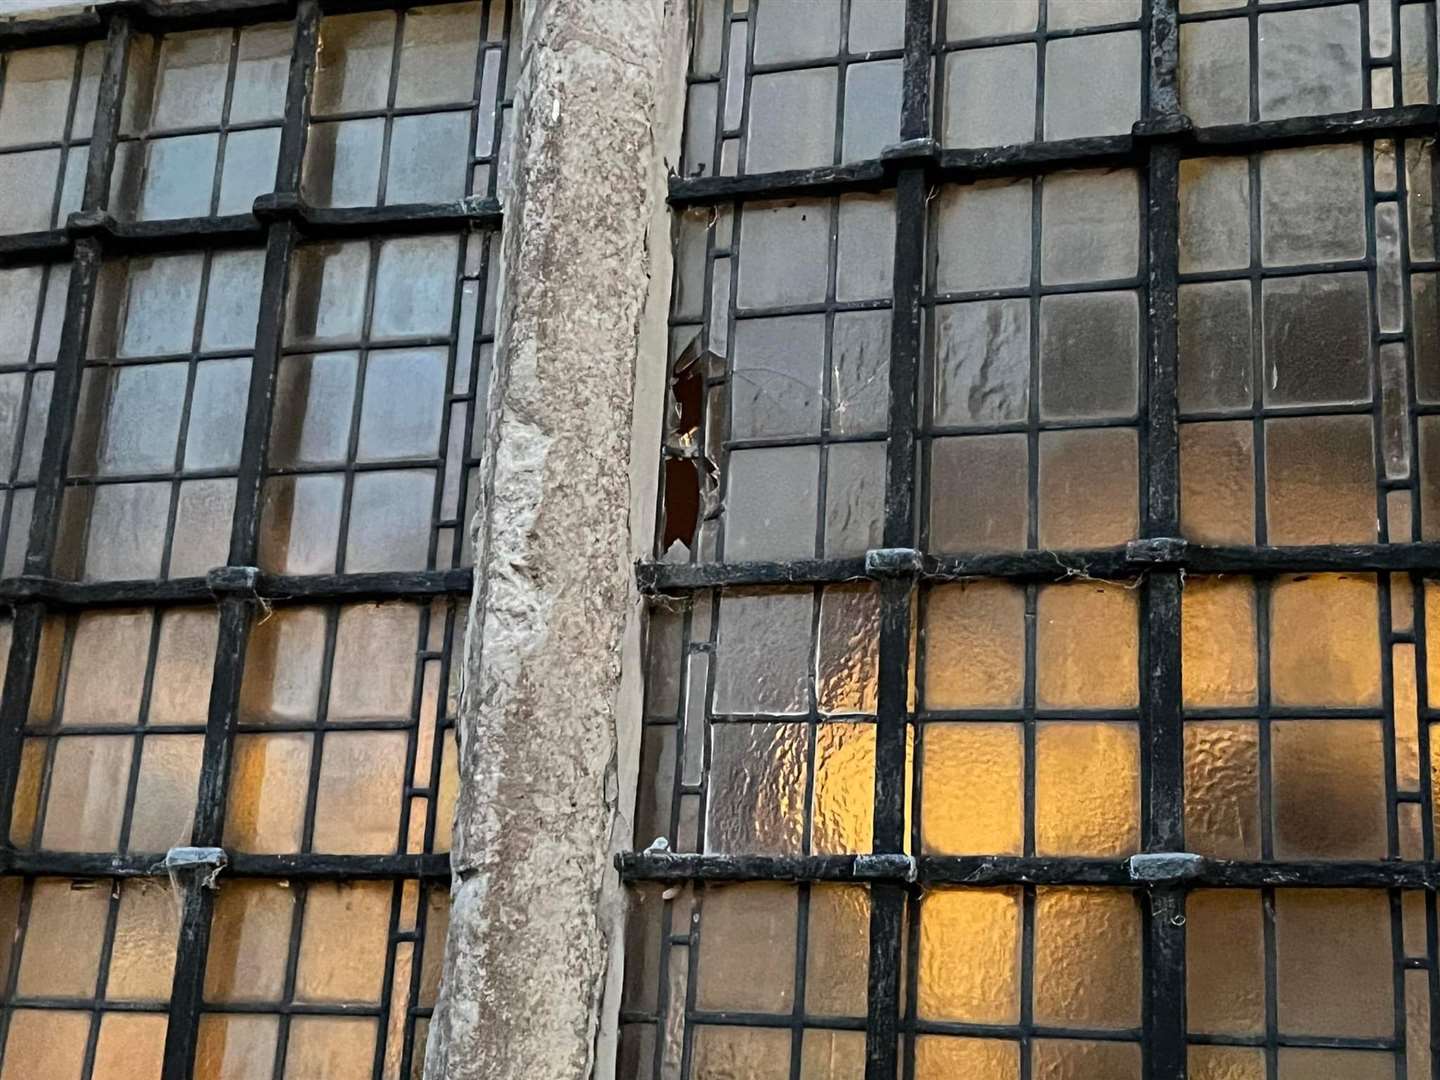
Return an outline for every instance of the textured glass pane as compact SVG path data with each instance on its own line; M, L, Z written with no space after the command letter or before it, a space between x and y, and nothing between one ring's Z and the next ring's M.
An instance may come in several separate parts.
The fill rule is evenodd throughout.
M1360 18L1357 4L1303 11L1278 12L1259 16L1259 104L1261 120L1348 111L1362 107L1360 32Z
M1140 1020L1140 973L1141 931L1139 907L1131 893L1116 890L1040 888L1035 896L1034 1017L1036 1024L1099 1028L1123 1028L1137 1026Z
M754 724L726 723L712 726L709 777L710 781L706 812L706 851L723 854L760 853L800 854L804 827L804 795L808 733L803 725L791 723Z
M344 462L347 450L352 417L358 353L344 352L282 358L279 366L271 435L270 463L276 467Z
M1037 602L1037 701L1041 708L1133 707L1137 704L1138 606L1137 593L1118 584L1089 583L1041 587Z
M210 212L211 190L217 157L219 138L215 133L154 140L147 144L144 180L135 216L139 219L173 218L202 216Z
M1265 1054L1264 1049L1226 1046L1193 1045L1188 1048L1188 1076L1194 1080L1265 1080L1266 1074Z
M234 468L238 465L243 434L244 410L241 405L247 398L250 376L249 360L221 360L201 363L195 370L184 458L185 469Z
M841 585L827 588L822 595L815 677L818 709L824 714L874 713L877 699L879 616L880 608L878 592L872 585Z
M982 1023L1014 1023L1020 1018L1021 898L1018 890L960 889L935 889L924 894L921 907L918 982L918 1011L921 1018Z
M889 299L892 291L895 208L893 196L853 194L841 197L839 202L835 292L838 300Z
M1138 739L1134 724L1061 721L1038 724L1036 738L1035 793L1035 844L1036 854L1107 857L1133 852L1139 848L1140 767Z
M1274 896L1278 1019L1281 1030L1296 1034L1342 1036L1387 1036L1394 1031L1393 976L1389 899L1384 892L1345 890L1280 889Z
M811 592L753 592L726 592L721 603L713 710L718 714L795 714L806 710L812 608L813 602Z
M1275 704L1355 706L1380 704L1380 688L1377 598L1374 578L1346 575L1300 576L1278 578L1272 590L1270 619L1272 696Z
M1109 1080L1140 1080L1142 1061L1139 1045L1119 1042L1088 1042L1066 1039L1039 1039L1032 1044L1031 1059L1032 1067L1031 1076L1045 1080L1095 1080L1101 1076Z
M825 317L819 314L780 318L748 319L737 322L734 334L731 438L744 438L819 434L824 374L825 342Z
M280 139L279 128L270 128L232 133L227 140L220 190L215 212L222 215L249 213L256 197L274 189Z
M941 306L935 309L935 422L940 425L1016 421L1027 417L1030 349L1030 306L1027 301L1016 299ZM1054 297L1054 302L1074 301L1081 297ZM1055 344L1076 344L1060 338ZM1042 341L1042 365L1047 361ZM1046 325L1042 307L1042 328ZM1050 363L1058 359L1052 352ZM1124 392L1122 369L1121 397Z
M942 1080L954 1076L984 1077L988 1080L1018 1080L1020 1075L1019 1044L1007 1041L973 1038L956 1038L923 1034L917 1038L915 1046L915 1080Z
M888 405L889 380L890 316L884 310L836 313L833 321L831 347L830 423L833 434L855 434L885 430Z
M1026 545L1028 515L1027 442L1024 434L935 439L931 446L930 549L939 552L1023 549Z
M704 890L699 921L698 977L694 1005L700 1009L789 1013L794 997L795 940L797 916L796 890L791 886L772 884L743 884L709 887Z
M250 348L254 341L259 309L259 298L264 262L263 251L216 252L212 257L201 339L202 348L209 350Z
M171 993L177 934L180 921L179 900L167 882L141 878L123 882L121 888L105 994L111 1000L140 1001L168 1001Z
M70 661L64 687L62 725L135 724L141 720L140 708L149 649L152 615L148 610L89 611L77 619L71 646Z
M203 256L195 254L149 258L134 258L124 265L127 291L123 319L116 355L123 357L156 356L190 351L199 296ZM97 350L92 330L91 356L104 356L109 350Z
M865 551L882 546L884 505L886 481L886 445L882 441L833 445L828 450L823 552L826 557L862 555Z
M52 208L60 166L60 150L39 150L0 155L0 188L10 194L0 208L0 232L14 233L46 229L52 222Z
M923 745L923 847L927 854L1023 854L1024 760L1023 734L1019 723L952 723L932 723L925 726Z
M1185 726L1185 825L1188 850L1220 858L1259 859L1261 848L1259 761L1259 736L1255 723L1243 721L1207 722L1189 721Z
M1024 672L1024 590L1004 582L977 582L939 586L929 592L926 604L926 662L924 692L927 710L1018 707L1021 702Z
M790 1031L777 1028L747 1028L728 1026L704 1026L696 1029L694 1038L693 1075L696 1080L724 1080L729 1077L744 1077L748 1080L788 1080L789 1072Z

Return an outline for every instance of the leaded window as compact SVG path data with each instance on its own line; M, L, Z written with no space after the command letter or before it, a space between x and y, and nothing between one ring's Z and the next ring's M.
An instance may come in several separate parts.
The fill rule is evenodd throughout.
M1437 954L1432 716L1436 489L1435 5L1407 0L913 0L902 3L701 0L695 6L683 163L668 192L675 214L670 364L655 555L638 569L650 606L635 850L618 859L632 898L618 1072L627 1078L865 1080L1432 1077Z
M519 19L505 0L419 5L215 2L108 6L80 15L0 23L0 528L5 671L0 740L0 1078L418 1078L448 925L449 836L458 784L455 738L463 619L471 582L467 544L495 325L497 147L507 135L514 71L506 62Z

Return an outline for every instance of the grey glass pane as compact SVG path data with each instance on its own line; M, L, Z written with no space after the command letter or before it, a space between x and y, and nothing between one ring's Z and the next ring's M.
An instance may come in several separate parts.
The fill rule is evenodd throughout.
M1249 161L1242 157L1207 157L1182 160L1180 178L1179 270L1183 273L1248 267L1250 260L1249 207L1250 203Z
M1180 28L1179 88L1182 108L1196 124L1204 126L1247 122L1250 117L1248 20L1241 18L1185 24Z
M275 477L267 481L264 488L259 550L262 567L285 573L325 573L334 572L344 484L343 477L336 475L307 475L295 477Z
M1030 361L1030 303L1025 299L1014 299L939 306L933 310L936 328L934 421L941 426L1023 420L1027 414Z
M822 67L756 75L752 76L745 167L751 173L815 167L832 163L834 158L837 68Z
M841 5L823 0L817 3L759 4L755 16L754 63L759 64L777 63L833 56L838 52Z
M1032 32L1037 26L1039 0L949 0L946 11L946 39L957 41L994 35Z
M683 156L684 165L683 171L686 176L711 176L717 173L715 150L715 135L716 113L719 86L715 83L698 83L691 86L688 93Z
M895 235L895 207L893 195L852 194L840 198L836 262L836 298L841 301L877 299L889 299L892 294Z
M357 460L366 461L405 457L433 457L438 453L446 378L447 352L444 348L405 350L383 350L371 352L367 358L365 382L357 448Z
M203 216L209 213L219 139L216 133L153 140L146 145L146 161L145 174L136 216L140 220Z
M203 256L199 254L131 259L128 265L127 290L123 330L119 339L118 355L124 357L148 356L187 352L191 349L198 303Z
M84 565L84 576L88 581L159 577L169 510L170 484L163 483L105 484L94 488L88 528L89 543Z
M156 131L192 126L218 125L221 119L231 45L231 32L227 29L167 34L161 42L149 129Z
M882 545L886 468L886 445L883 441L832 445L828 451L823 554L827 557L856 556Z
M803 836L807 733L803 725L792 723L749 724L729 723L711 726L710 798L707 806L705 832L707 853L800 854Z
M727 492L725 498L725 557L728 562L755 559L775 560L814 557L817 523L819 448L814 446L733 450L728 459Z
M1269 13L1259 16L1259 103L1261 120L1305 115L1344 112L1362 107L1360 16L1356 4L1306 10Z
M877 157L886 146L899 140L902 63L899 59L852 65L847 68L845 96L842 160L847 162ZM856 9L852 8L852 22Z
M1122 278L1133 276L1138 270L1139 234L1139 188L1136 174L1132 170L1063 172L1047 177L1042 186L1042 276L1047 285Z
M412 570L426 568L434 501L434 472L414 470L410 471L360 473L354 477L345 558L345 571L351 573L391 570Z
M50 227L61 160L58 148L0 155L0 191L7 192L7 197L0 201L0 232L13 233L42 230Z
M229 117L232 123L282 118L294 27L285 23L247 27L241 32Z
M1027 442L1023 433L935 439L931 448L929 550L940 552L995 550L1020 550L1026 547L1028 511Z
M47 276L44 266L26 266L13 268L0 269L0 364L23 364L29 362L31 345L36 333L42 289L47 287ZM51 280L47 289L64 288L64 279Z
M1178 399L1181 410L1195 410L1250 406L1253 395L1253 362L1250 282L1233 281L1184 285L1179 288L1178 331Z
M311 111L317 115L384 107L388 93L395 27L395 15L391 11L372 14L329 16L321 20Z
M4 83L0 90L0 147L60 140L63 136L73 81L76 73L76 51L73 46L18 50L8 53L5 59Z
M1137 31L1081 36L1050 41L1046 53L1045 138L1062 139L1099 135L1128 133L1140 116L1141 37Z
M270 436L270 463L278 468L343 462L346 456L352 417L358 355L352 352L287 357L281 359L277 375L274 412Z
M791 715L807 711L811 653L812 593L809 589L801 591L756 592L728 591L722 594L719 611L713 710L716 715L752 714Z
M888 415L889 385L890 313L885 311L837 312L832 327L830 424L832 433L845 435L885 430Z
M375 203L378 191L385 121L379 118L313 125L307 140L301 191L307 201L317 206L328 207L371 205Z
M1043 418L1093 418L1133 414L1136 408L1140 330L1138 299L1133 291L1047 296L1040 303L1040 405Z
M1016 144L1032 141L1035 137L1036 47L1031 42L1006 46L953 52L945 57L945 91L943 141L946 146L970 148Z
M395 100L396 106L409 107L467 101L473 98L482 9L480 2L415 8L407 12L403 33Z
M1141 0L1049 0L1047 11L1047 29L1054 30L1110 25L1139 20L1141 10Z
M239 460L250 374L250 362L244 359L205 361L197 366L190 411L184 463L185 469L235 468Z
M935 200L937 260L935 290L941 293L1024 286L1030 284L1030 227L1032 204L1032 186L1029 180L1016 181L983 181L972 185L943 187Z
M824 300L828 275L829 217L827 205L816 203L761 202L746 205L740 221L738 284L737 302L741 307L754 308Z
M1263 261L1268 265L1290 265L1317 261L1362 258L1366 249L1364 186L1364 149L1359 143L1272 151L1261 155L1261 236Z
M369 267L369 244L364 242L306 244L296 251L291 274L290 293L286 308L287 325L285 339L289 343L359 338L365 305L365 277Z
M1369 310L1367 282L1363 273L1317 275L1267 280L1262 287L1266 383L1265 396L1267 403L1285 404L1362 402L1370 399Z
M227 139L219 196L216 212L223 215L249 213L256 197L274 190L280 138L280 128L269 128L232 133Z
M444 334L449 332L454 301L454 280L457 266L458 238L452 235L402 238L384 241L381 246L376 274L374 310L370 331L374 338L428 334Z
M903 48L904 42L904 11L901 5L880 2L851 4L848 44L851 53Z
M180 484L176 505L176 515L168 574L170 578L205 575L209 570L225 564L228 553L235 498L236 482L232 477L186 481Z
M386 177L385 202L389 205L428 202L444 202L459 199L465 194L467 163L465 149L469 133L470 115L464 111L395 118L392 129Z
M264 251L218 251L212 256L201 340L202 348L208 350L246 348L253 344L257 325L260 289L264 263Z
M738 320L734 332L731 403L732 407L731 437L736 439L819 434L824 376L825 338L825 317L820 314L788 317Z

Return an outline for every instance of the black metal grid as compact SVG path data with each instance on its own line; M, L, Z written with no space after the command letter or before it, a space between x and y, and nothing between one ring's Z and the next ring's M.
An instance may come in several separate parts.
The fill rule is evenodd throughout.
M916 1076L916 1033L1003 1035L1023 1044L1055 1034L1140 1042L1147 1077L1184 1077L1190 1048L1218 1046L1262 1055L1262 1076L1295 1067L1325 1070L1335 1063L1292 1055L1340 1048L1385 1050L1401 1076L1406 1054L1425 1053L1435 1071L1436 917L1426 660L1425 581L1440 572L1440 550L1422 521L1421 428L1431 406L1414 402L1417 342L1377 322L1374 299L1363 335L1373 357L1364 405L1267 406L1261 357L1261 280L1336 270L1363 272L1371 298L1398 273L1407 329L1425 296L1410 292L1410 273L1430 270L1435 248L1420 221L1430 194L1409 190L1424 172L1437 119L1434 11L1419 4L1358 5L1356 103L1351 112L1290 115L1261 104L1259 31L1267 18L1347 8L1343 0L1302 0L1190 12L1182 0L1151 0L1138 12L1142 51L1139 122L1127 133L1043 142L1044 61L1038 61L1035 142L975 149L941 148L942 104L931 100L932 62L977 48L1134 30L1130 20L1048 31L1042 0L1037 29L944 43L946 4L908 3L901 140L871 160L746 176L737 141L731 166L704 169L745 133L730 123L687 133L687 168L670 182L671 203L713 238L708 258L687 262L686 224L680 227L671 355L677 382L698 371L706 404L678 402L665 473L735 443L715 435L730 412L720 356L733 339L733 287L715 292L710 270L737 253L728 240L752 200L802 198L813 208L848 192L894 192L896 228L884 535L869 553L827 551L819 534L814 556L738 561L721 557L719 490L701 504L694 554L664 549L684 528L661 528L663 559L636 568L641 590L655 596L642 774L658 779L636 814L636 845L667 836L670 847L620 855L621 876L638 884L634 933L645 951L622 1008L621 1068L687 1076L696 1059L691 1025L781 1027L789 1034L791 1077L799 1076L810 1034L856 1030L855 1018L807 1012L804 989L813 890L851 883L868 890L869 927L866 1080ZM1385 845L1367 854L1277 856L1272 845L1268 735L1261 734L1263 851L1176 861L1036 856L1030 819L1023 854L924 855L918 816L908 836L907 743L924 741L924 696L910 703L910 666L924 685L924 630L913 652L912 612L948 581L991 578L1024 593L1026 704L1013 717L1026 727L1026 806L1033 808L1035 609L1044 583L1081 577L1131 584L1138 596L1138 710L1105 711L1101 718L1139 717L1139 853L1186 852L1186 722L1307 717L1379 721L1384 752ZM1139 170L1140 274L1142 305L1138 416L1111 421L1139 425L1138 532L1128 544L1091 550L1009 550L933 554L919 529L916 443L931 438L923 424L927 225L937 184L1115 166ZM1372 432L1375 534L1267 539L1267 533L1213 536L1181 524L1182 423L1213 419L1201 410L1179 412L1181 284L1218 279L1252 282L1255 363L1244 408L1224 412L1258 428L1267 414L1363 414ZM1019 1026L940 1025L916 1017L921 895L944 885L1021 890L1024 980L1030 977L1036 899L1043 888L1105 886L1135 893L1143 975L1137 1027L1098 1031L1036 1025L1024 986ZM785 630L808 641L808 691L764 722L804 727L795 791L804 801L793 834L763 836L751 851L697 843L706 818L711 741L692 734L762 721L751 714L708 716L724 629L720 589L756 588L810 610L809 631ZM1308 889L1356 889L1392 913L1381 967L1393 985L1394 1025L1367 1039L1308 1033L1277 1012L1276 985L1296 969L1284 925ZM1312 573L1375 574L1377 702L1362 708L1271 705L1269 595L1276 583ZM1353 259L1268 269L1260 264L1257 164L1268 150L1350 144L1363 152L1364 252ZM780 982L793 996L790 1006L715 1013L695 1001L705 882L795 882L794 960L757 961L757 983ZM1255 898L1261 1026L1248 1034L1187 1028L1186 897L1196 888ZM1182 677L1181 607L1186 576L1243 574L1255 580L1256 703L1230 708L1186 707ZM1233 270L1180 274L1181 162L1234 155L1249 159L1251 264ZM852 721L875 734L873 855L831 854L815 846L816 738L829 720ZM1181 29L1228 19L1245 27L1248 94L1242 115L1197 126L1181 111ZM879 599L850 613L857 639L868 637L878 694L873 713L831 715L817 708L825 608L846 591ZM694 91L753 77L755 64L727 65L724 45L764 1L699 4L689 128L712 113ZM1397 674L1412 663L1417 781L1396 780ZM1032 440L1028 546L1035 545L1034 440L1039 429L1032 358L1029 417L1014 427ZM1263 523L1265 466L1258 439L1253 464L1255 519ZM1402 377L1382 372L1381 347L1404 349ZM1407 492L1413 513L1388 520L1387 494ZM704 297L713 297L732 318L703 327ZM1392 217L1402 242L1393 256L1376 246ZM1387 471L1385 449L1408 448L1409 465ZM1394 181L1375 181L1386 146L1396 164ZM1411 32L1403 53L1394 38L1402 24ZM909 982L900 1008L904 949ZM852 5L837 3L843 28Z
M86 1030L80 1075L87 1076L107 1038L153 1046L157 1072L176 1079L218 1070L224 1022L260 1023L239 1041L274 1046L276 1076L285 1068L289 1029L298 1021L354 1021L342 1034L355 1074L407 1077L418 1064L436 987L444 928L448 838L436 834L452 762L462 598L471 588L465 528L495 329L495 174L515 77L505 60L518 21L505 0L467 4L479 28L473 88L448 107L471 112L458 148L471 196L431 203L327 209L310 206L300 193L321 18L390 9L402 29L413 4L340 0L206 0L182 4L120 3L75 16L0 23L0 49L51 47L102 58L94 131L66 135L90 147L80 211L49 229L0 237L7 290L34 315L6 368L19 417L7 473L8 556L0 595L13 610L10 658L0 716L0 902L21 943L36 888L96 900L96 938L79 940L76 956L95 955L86 986L54 996L16 989L38 961L7 963L1 1046L13 1018ZM390 240L445 244L443 233L458 234L443 332L429 335L445 380L435 404L437 452L400 462L429 472L419 556L355 572L338 563L320 574L262 567L266 477L287 469L270 465L271 422L290 345L286 319L301 256L312 247L346 242L379 250ZM122 132L121 115L132 45L194 30L226 30L219 143L254 125L229 118L242 42L260 24L283 24L284 114L253 124L274 126L280 137L274 184L242 213L133 222L122 188L111 186L118 146L148 131ZM84 520L73 494L103 484L153 481L169 487L164 543L186 531L176 501L186 482L219 479L234 485L234 511L209 560L136 579L85 567ZM264 855L231 850L221 878L237 882L226 900L203 883L213 866L164 868L165 847L232 845L231 769L242 739L307 739L309 758L297 777L298 840ZM112 469L76 439L95 426L81 412L112 409L112 394L85 388L95 376L168 363L185 367L179 437L162 467ZM196 317L182 348L133 357L93 341L106 277L187 252L201 269ZM393 834L393 854L348 853L316 834L317 802L345 791L325 779L325 745L337 735L394 740L398 757L379 828ZM70 725L50 702L63 701L77 636L109 617L147 623L133 719L119 725ZM115 821L48 844L29 807L47 805L57 746L105 738L130 745ZM390 716L332 716L331 675L345 649L343 623L361 602L385 603L403 630L389 640L406 685ZM228 995L214 984L212 934L234 934L239 897L263 886L290 905L282 938L274 942L275 987L256 997ZM314 704L299 719L258 716L246 697L245 662L261 663L279 624L297 618L316 624ZM198 369L248 356L242 431L228 464L187 468L186 434ZM127 937L116 930L134 897L151 895L163 889L177 947L155 961L166 990L104 996ZM152 721L162 693L167 621L208 620L207 671L190 690L207 700L205 722ZM369 1007L304 988L306 949L322 949L325 929L372 925ZM193 804L193 821L156 824L174 838L131 838L147 742L182 739L195 774L180 777L178 812ZM222 259L248 259L255 340L211 350L203 341L205 282ZM370 918L305 914L346 881L372 900ZM345 452L334 466L354 486L364 370L362 359ZM162 1056L154 1029L126 1028L124 1017L169 1013ZM82 83L77 73L64 114L67 133ZM362 350L417 341L371 339L353 342ZM364 290L373 296L377 269L371 259ZM325 1043L325 1030L311 1027L312 1047ZM393 64L385 115L396 93Z

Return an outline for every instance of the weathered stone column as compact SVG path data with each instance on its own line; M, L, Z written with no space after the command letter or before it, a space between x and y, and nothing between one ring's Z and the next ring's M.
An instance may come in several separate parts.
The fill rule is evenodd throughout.
M430 1028L426 1080L581 1080L613 1070L613 1030L601 1020L616 980L623 896L610 864L613 850L628 845L639 732L638 647L640 622L630 566L651 536L663 373L669 268L664 159L677 160L688 20L684 0L526 0L514 146L505 198L501 307L481 498L474 521L476 589L468 622L459 756L461 789L454 830L452 911L441 998Z

